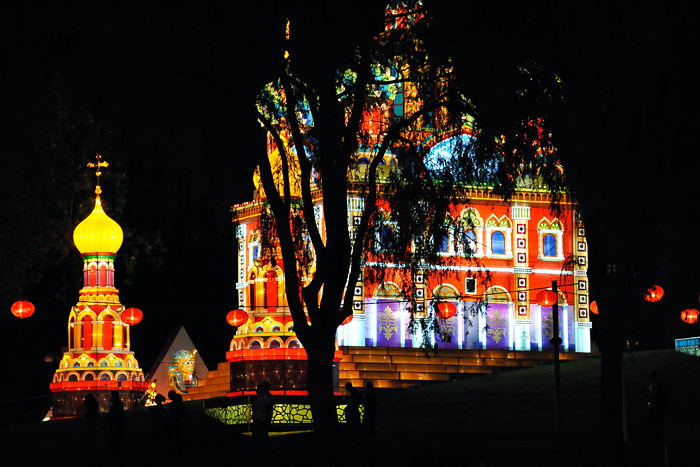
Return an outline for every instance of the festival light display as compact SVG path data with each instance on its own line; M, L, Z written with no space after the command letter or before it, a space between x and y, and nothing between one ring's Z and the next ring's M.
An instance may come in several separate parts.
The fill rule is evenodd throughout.
M653 285L645 291L644 296L645 300L652 303L657 302L663 298L664 294L664 290L659 286Z
M35 310L34 306L30 301L21 300L16 302L11 306L11 310L12 314L21 319L25 319L33 315Z
M536 300L539 305L543 307L549 307L553 306L553 304L557 302L558 298L556 293L551 290L543 290L536 295Z
M104 212L100 196L102 192L99 182L101 168L109 165L98 155L96 162L87 165L96 169L97 180L95 206L91 214L76 227L73 234L74 242L82 257L83 286L80 290L78 303L71 309L68 319L68 345L50 386L53 396L53 418L63 418L81 415L84 410L83 400L88 390L94 395L104 411L109 408L111 391L118 390L122 401L127 409L134 406L146 388L144 375L130 347L130 326L139 322L142 316L141 311L133 308L126 312L118 297L119 290L115 286L114 261L123 241L123 232L120 226Z
M123 311L121 315L122 321L130 325L135 325L141 322L143 317L143 314L141 310L137 308L130 307Z
M450 302L442 302L437 304L437 313L440 318L447 319L451 318L457 314L457 308L455 304Z
M681 312L681 319L685 322L689 324L693 324L697 322L699 314L698 310L694 309L687 309Z
M237 328L241 326L247 322L250 316L244 310L238 309L234 309L227 314L227 322L232 326Z
M591 313L598 315L599 313L598 307L596 301L593 301L590 306L590 309Z

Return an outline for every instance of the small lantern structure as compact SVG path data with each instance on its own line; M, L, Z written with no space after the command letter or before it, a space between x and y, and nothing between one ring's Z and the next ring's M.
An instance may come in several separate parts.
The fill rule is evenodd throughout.
M137 308L130 307L126 309L122 312L121 317L122 321L130 325L135 325L141 322L142 318L143 318L143 314L141 310Z
M689 324L693 324L697 322L699 314L698 310L694 309L687 309L681 312L681 319L685 322Z
M547 308L545 307L550 307L555 303L557 303L558 298L556 293L551 290L543 290L537 294L536 299L537 303L541 306Z
M456 315L457 309L455 304L450 302L442 302L437 305L437 315L444 319L448 319Z
M23 300L21 300L14 303L11 307L11 312L16 316L22 319L28 318L30 316L34 314L35 308L31 302Z
M248 313L241 309L234 309L227 314L227 322L232 326L237 328L241 326L247 322L249 318Z
M658 302L664 295L664 290L660 286L654 285L646 290L644 294L644 299L649 302Z

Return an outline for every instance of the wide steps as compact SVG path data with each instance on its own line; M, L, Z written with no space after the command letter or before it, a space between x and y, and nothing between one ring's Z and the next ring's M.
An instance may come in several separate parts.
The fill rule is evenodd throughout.
M347 381L358 387L364 386L370 380L377 388L397 388L413 386L433 382L448 381L476 375L490 374L496 371L533 367L540 364L550 363L553 357L551 352L532 351L528 352L501 350L451 349L440 349L435 353L413 348L368 347L341 347L344 356L339 364L340 385L342 388ZM589 354L561 353L560 360L584 359Z

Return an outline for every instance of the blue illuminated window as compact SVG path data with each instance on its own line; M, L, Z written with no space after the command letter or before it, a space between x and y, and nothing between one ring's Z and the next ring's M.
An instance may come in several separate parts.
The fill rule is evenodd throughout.
M476 235L474 231L470 229L465 232L464 236L463 249L465 255L473 255L476 251Z
M552 234L548 234L544 236L544 256L549 257L557 257L556 241L556 237Z
M505 238L503 232L497 231L492 234L492 253L496 255L505 255Z

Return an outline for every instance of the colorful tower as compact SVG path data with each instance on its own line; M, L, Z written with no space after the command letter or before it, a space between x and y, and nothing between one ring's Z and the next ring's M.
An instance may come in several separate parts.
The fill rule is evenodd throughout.
M120 303L114 277L114 260L123 240L123 232L120 226L104 212L100 198L101 188L99 184L100 168L108 166L98 154L96 163L87 164L97 169L98 182L95 191L96 195L95 206L91 214L76 227L73 234L74 242L83 258L83 284L78 303L72 307L68 321L68 347L53 378L50 388L53 394L53 418L73 417L84 413L84 397L90 392L95 396L103 411L109 408L111 391L118 390L125 408L129 409L136 404L145 387L144 375L130 348L130 326L120 317L125 307Z

